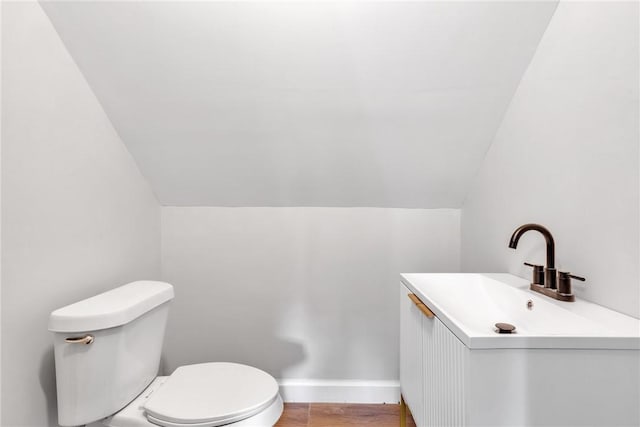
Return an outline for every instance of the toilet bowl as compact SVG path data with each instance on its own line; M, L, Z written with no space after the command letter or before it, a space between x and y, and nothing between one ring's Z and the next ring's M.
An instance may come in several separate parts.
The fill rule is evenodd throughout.
M173 297L173 286L163 282L141 281L129 284L54 311L49 318L49 330L54 333L59 424L63 426L83 425L117 427L148 427L154 425L166 427L212 427L216 426L245 427L251 426L262 427L273 426L282 414L283 404L277 383L271 375L257 368L236 363L216 362L179 366L170 376L157 376L161 349L170 301Z
M258 369L249 366L232 363L205 363L179 367L171 376L158 376L138 397L119 412L97 423L93 423L90 427L148 427L154 425L169 427L200 427L227 426L231 427L272 426L278 421L283 409L283 403L278 391L277 383L270 375Z

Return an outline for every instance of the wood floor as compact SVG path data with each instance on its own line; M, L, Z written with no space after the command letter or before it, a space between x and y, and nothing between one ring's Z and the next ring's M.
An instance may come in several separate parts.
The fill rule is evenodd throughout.
M365 426L388 427L399 427L400 408L398 404L369 404L297 403L285 403L284 413L275 427L344 427ZM407 420L407 426L415 427L410 415Z

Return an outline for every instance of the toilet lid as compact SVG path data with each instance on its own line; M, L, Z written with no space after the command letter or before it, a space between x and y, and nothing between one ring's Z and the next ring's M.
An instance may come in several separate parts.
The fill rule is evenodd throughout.
M257 414L274 402L278 395L278 386L274 378L262 370L244 365L232 363L205 363L179 367L166 381L163 386L153 393L144 405L148 418L156 424L169 427L186 425L211 426L218 426L241 420Z

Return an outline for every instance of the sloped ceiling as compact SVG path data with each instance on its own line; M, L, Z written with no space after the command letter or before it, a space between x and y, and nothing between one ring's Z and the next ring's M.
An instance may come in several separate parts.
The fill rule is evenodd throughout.
M206 206L310 206L459 207L556 6L556 2L162 2L86 2L45 2L41 4L163 205Z

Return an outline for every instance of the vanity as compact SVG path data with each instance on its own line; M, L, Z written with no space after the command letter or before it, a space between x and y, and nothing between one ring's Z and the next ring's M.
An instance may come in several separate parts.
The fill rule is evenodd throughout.
M403 404L409 407L417 426L640 426L640 320L580 299L570 303L555 300L530 290L530 282L509 274L403 274L400 286L400 379Z

